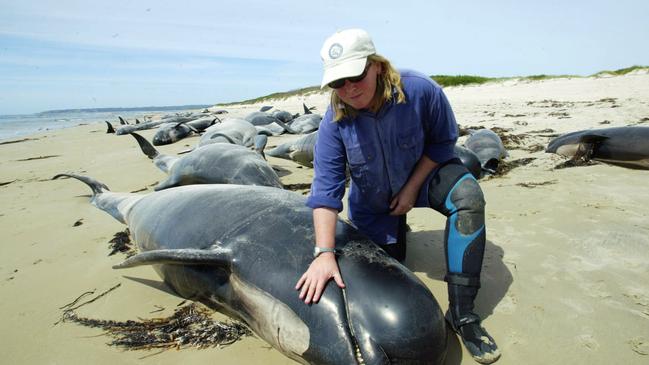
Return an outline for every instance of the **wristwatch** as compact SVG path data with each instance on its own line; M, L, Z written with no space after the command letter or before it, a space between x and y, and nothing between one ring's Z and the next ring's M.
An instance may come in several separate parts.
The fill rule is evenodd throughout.
M313 254L314 258L317 258L321 253L328 252L332 252L332 253L336 254L337 250L334 248L327 248L317 247L318 246L314 247L314 251Z

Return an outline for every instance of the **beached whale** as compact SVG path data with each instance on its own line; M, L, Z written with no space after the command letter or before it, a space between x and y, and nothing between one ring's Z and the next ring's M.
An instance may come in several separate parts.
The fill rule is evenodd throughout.
M649 169L649 127L643 126L629 126L577 131L562 135L551 140L545 152L558 154L575 159L595 160L624 167L636 169Z
M287 111L283 110L273 110L270 115L280 120L285 123L288 123L294 119L298 115L294 115Z
M278 136L284 134L286 131L285 127L279 125L279 124L275 123L271 123L271 124L260 126L255 126L256 129L258 134L262 134L268 136Z
M222 120L213 114L212 115L204 116L185 123L189 125L196 130L200 132L202 132L208 128L216 123L221 121Z
M157 128L161 125L167 123L176 123L187 122L197 118L191 115L191 113L186 115L180 115L166 116L160 119L137 124L128 124L123 126L116 129L115 134L118 135L123 135L128 134L132 132L144 130ZM123 120L121 116L119 120Z
M282 144L266 152L266 155L284 159L292 160L301 165L312 168L313 166L314 148L317 138L318 132L316 131L293 140Z
M454 151L455 155L460 159L462 163L469 171L475 179L480 179L482 174L482 167L479 159L477 155L472 151L465 147L458 145L454 145Z
M220 123L213 125L205 130L199 141L199 146L215 143L229 143L242 145L248 147L254 146L255 138L258 132L256 128L249 122L243 119L235 118L227 118Z
M318 114L314 114L310 113L298 117L294 119L288 124L284 127L287 132L294 134L306 134L318 130L320 123L322 119L322 116Z
M259 336L288 357L305 364L429 364L443 364L447 343L446 325L438 303L423 283L411 272L342 220L337 221L335 245L339 251L338 264L347 288L341 289L333 282L328 283L318 304L307 305L299 299L294 286L311 262L314 238L311 209L305 206L305 197L289 191L268 187L232 185L187 185L143 195L128 193L113 193L104 185L91 178L64 174L85 182L93 191L92 204L105 211L121 222L126 223L141 253L130 258L116 268L151 265L165 282L182 297L199 301L244 322Z
M161 154L143 137L135 133L131 134L137 141L143 153L149 157L160 170L169 174L168 178L157 185L153 190L160 190L182 185L197 184L234 184L272 186L279 188L283 187L277 174L262 156L258 153L240 145L219 143L206 145L195 149L181 157Z
M507 156L507 152L498 134L488 129L482 129L478 130L473 130L469 131L470 135L465 142L464 146L476 154L482 167L483 172L490 173L495 173L501 160Z
M166 123L159 126L152 139L152 143L157 146L171 144L190 136L192 133L199 134L212 125L219 119L214 116L198 117L190 121L173 123Z
M193 133L199 133L199 131L193 128L184 122L180 122L178 123L166 123L159 126L157 130L152 139L152 143L157 146L170 144L178 141L188 136Z
M116 135L125 135L135 131L145 130L149 129L153 129L158 127L163 124L167 122L163 120L154 120L156 121L151 121L138 124L130 124L124 125L116 129L115 132Z
M282 120L273 115L264 111L256 111L248 114L243 118L248 121L255 126L261 126L277 122Z

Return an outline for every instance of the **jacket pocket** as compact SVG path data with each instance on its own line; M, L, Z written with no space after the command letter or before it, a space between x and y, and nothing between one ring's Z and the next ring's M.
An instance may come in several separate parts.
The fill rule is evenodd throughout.
M403 131L397 135L397 141L399 148L404 149L411 149L415 147L418 143L421 138L423 138L423 135L420 129L416 128L411 128L411 129Z
M352 180L356 186L360 188L361 192L365 193L368 188L368 180L369 168L366 157L363 153L361 146L351 146L346 149L347 153L347 157L349 169Z
M423 135L421 130L417 128L412 128L402 132L397 135L398 150L403 157L402 161L407 168L414 166L421 156L423 149Z

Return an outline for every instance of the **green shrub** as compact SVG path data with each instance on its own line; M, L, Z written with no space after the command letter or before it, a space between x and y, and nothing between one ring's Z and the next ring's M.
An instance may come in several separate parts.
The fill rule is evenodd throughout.
M473 84L483 84L489 81L496 80L493 78L483 77L479 76L465 75L459 75L455 76L447 75L431 75L430 77L435 81L442 87L455 86Z

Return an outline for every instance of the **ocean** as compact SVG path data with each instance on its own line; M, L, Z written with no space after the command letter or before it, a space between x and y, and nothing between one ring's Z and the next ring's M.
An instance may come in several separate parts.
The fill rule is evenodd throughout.
M24 138L29 135L49 130L68 128L84 124L91 124L101 122L108 121L116 127L120 126L118 115L125 119L130 123L134 123L136 118L143 122L146 115L183 113L190 110L195 110L209 106L194 105L187 107L179 107L175 109L168 107L163 107L159 110L155 110L149 107L140 109L132 108L128 110L78 110L45 112L33 114L17 115L0 115L0 141L5 141L20 138Z

